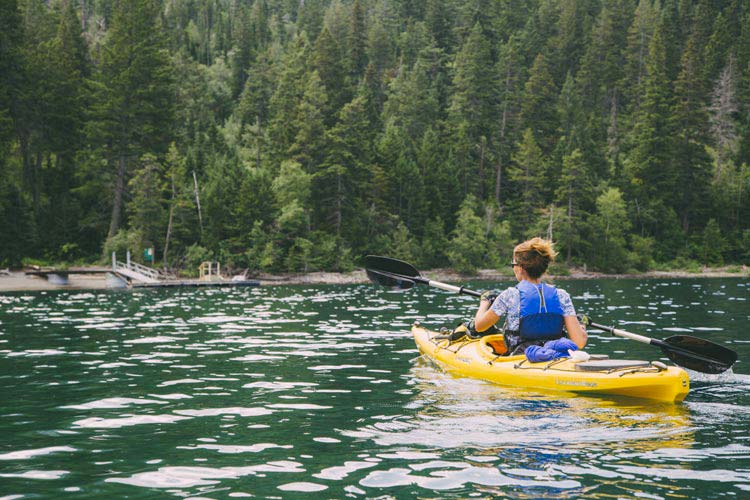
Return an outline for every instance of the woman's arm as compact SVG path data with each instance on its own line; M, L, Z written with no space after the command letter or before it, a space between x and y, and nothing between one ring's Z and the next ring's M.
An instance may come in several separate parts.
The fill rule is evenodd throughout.
M564 321L566 329L570 338L579 348L583 348L587 342L587 332L579 322L576 316L564 316Z
M486 330L496 323L500 318L491 308L492 303L489 300L483 299L480 302L479 308L475 316L474 322L474 326L477 332L482 332Z

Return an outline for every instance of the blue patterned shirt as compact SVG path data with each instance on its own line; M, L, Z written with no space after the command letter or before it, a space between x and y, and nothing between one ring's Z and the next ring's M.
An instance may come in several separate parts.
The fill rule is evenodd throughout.
M518 330L520 321L520 291L515 287L510 287L500 293L493 303L491 308L499 317L505 317L505 323L504 330ZM564 290L557 288L557 293L560 304L563 310L563 316L575 316L576 313L569 294Z

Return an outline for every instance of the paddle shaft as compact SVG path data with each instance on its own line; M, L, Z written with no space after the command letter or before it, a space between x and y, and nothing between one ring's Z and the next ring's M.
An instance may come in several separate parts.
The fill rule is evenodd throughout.
M622 330L592 322L589 322L590 326L613 334L622 337L631 339L640 342L648 344L659 345L658 341L654 339Z
M479 292L461 287L448 284L436 281L430 280L425 279L424 283L431 286L455 293L468 295L476 297L481 297L482 294Z
M475 291L461 286L457 286L437 281L427 279L420 276L415 276L396 273L388 271L379 270L375 270L375 272L382 276L389 277L396 279L401 279L437 288L454 293L463 294L477 297L481 297L481 292Z
M589 322L590 326L613 334L619 336L658 347L674 361L678 364L684 364L684 359L680 362L676 361L673 356L687 357L694 361L705 363L709 365L718 363L727 364L727 369L735 361L728 359L718 359L707 356L700 352L696 352L695 348L688 348L684 346L674 345L658 339L654 339L597 323ZM702 372L699 367L693 366L692 368Z

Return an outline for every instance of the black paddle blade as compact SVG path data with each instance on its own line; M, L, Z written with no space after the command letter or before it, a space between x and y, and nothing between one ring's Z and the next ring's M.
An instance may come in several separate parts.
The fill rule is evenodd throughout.
M414 287L415 282L407 277L393 274L387 272L374 270L375 269L366 269L367 277L373 282L382 286L393 289L404 290Z
M420 277L419 271L410 264L400 260L382 256L369 255L365 257L365 267L367 271L376 271L400 275L408 277Z
M718 374L730 369L737 359L737 352L710 341L692 336L679 335L670 337L657 344L668 357L676 364L695 371L711 374Z

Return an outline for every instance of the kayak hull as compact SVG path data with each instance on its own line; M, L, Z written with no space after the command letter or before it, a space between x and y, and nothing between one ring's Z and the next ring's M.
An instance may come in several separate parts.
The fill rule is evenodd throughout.
M576 368L576 362L566 359L549 362L531 363L523 356L497 356L489 343L501 339L503 335L495 335L474 339L466 337L453 342L439 338L439 333L416 324L411 327L414 339L421 353L446 371L456 375L480 379L507 386L571 393L619 396L675 403L682 401L689 391L689 377L683 369L676 367L659 368L656 364L643 367L595 371L581 371Z

